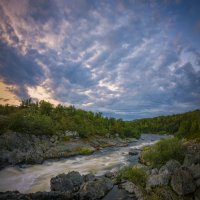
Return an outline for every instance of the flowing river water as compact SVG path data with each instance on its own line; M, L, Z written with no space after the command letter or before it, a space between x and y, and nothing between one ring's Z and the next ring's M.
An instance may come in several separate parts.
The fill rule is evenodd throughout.
M108 147L101 150L97 151L91 155L83 156L79 156L58 160L60 161L46 161L40 165L32 165L21 168L19 167L8 167L0 171L0 192L17 190L23 193L27 193L41 191L50 191L50 179L55 176L62 173L66 173L70 171L78 171L82 174L93 173L97 175L102 175L108 171L112 171L116 170L125 165L132 164L137 164L138 160L138 155L134 156L129 156L129 151L132 149L140 149L144 146L151 145L163 138L170 137L152 134L142 134L140 139L138 141L130 143L127 147Z

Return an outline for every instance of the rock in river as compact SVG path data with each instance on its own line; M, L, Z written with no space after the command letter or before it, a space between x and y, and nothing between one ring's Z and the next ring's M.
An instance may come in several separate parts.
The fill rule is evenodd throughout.
M84 180L82 176L81 176L79 172L72 171L67 174L61 174L57 176L52 178L50 183L51 185L51 191L58 191L73 192L78 191L80 187Z
M103 197L113 188L113 184L111 180L107 178L100 178L102 179L93 180L95 181L90 181L86 182L80 190L80 199L84 199L91 200L99 199Z

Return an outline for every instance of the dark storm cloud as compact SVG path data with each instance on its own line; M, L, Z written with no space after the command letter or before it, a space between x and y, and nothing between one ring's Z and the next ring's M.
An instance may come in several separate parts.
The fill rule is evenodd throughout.
M24 57L18 54L16 50L9 47L5 44L1 42L0 43L0 53L1 51L0 58L1 62L0 69L0 77L5 83L10 84L16 85L20 87L20 90L15 91L18 95L27 96L26 90L26 86L37 86L41 81L43 77L43 72L39 66L30 58L32 57Z
M40 92L47 92L50 97L62 103L70 103L82 108L102 112L106 115L130 119L182 112L199 108L200 92L200 40L197 29L200 17L199 4L198 0L187 1L181 0L157 1L95 1L91 0L57 1L28 1L24 0L16 1L1 0L0 5L0 31L1 51L0 60L1 78L5 83L16 85L20 88L17 93L20 98ZM30 88L35 90L31 93Z

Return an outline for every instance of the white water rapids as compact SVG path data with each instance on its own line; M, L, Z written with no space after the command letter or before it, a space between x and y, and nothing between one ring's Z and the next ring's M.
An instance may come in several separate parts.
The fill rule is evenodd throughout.
M142 134L141 138L136 142L131 143L126 147L110 147L100 150L96 152L91 155L85 156L79 156L58 160L60 161L46 161L40 165L36 165L26 166L25 168L15 167L8 167L0 171L0 192L17 190L23 193L27 193L41 191L50 191L50 179L55 176L62 173L66 173L70 171L78 171L82 174L86 174L91 172L97 175L101 175L108 171L113 171L121 167L130 163L137 164L138 156L131 156L127 153L132 149L139 149L144 146L150 145L154 143L162 138L165 138L169 136L163 136L151 134Z

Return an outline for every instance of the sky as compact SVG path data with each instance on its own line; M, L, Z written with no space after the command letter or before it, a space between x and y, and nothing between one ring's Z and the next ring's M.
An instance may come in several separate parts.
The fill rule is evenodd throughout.
M55 104L74 105L79 108L102 113L106 116L120 118L127 120L186 112L200 108L200 0L194 0L72 0L0 0L0 104L10 104L17 105L21 100L30 97L39 100L43 99Z

